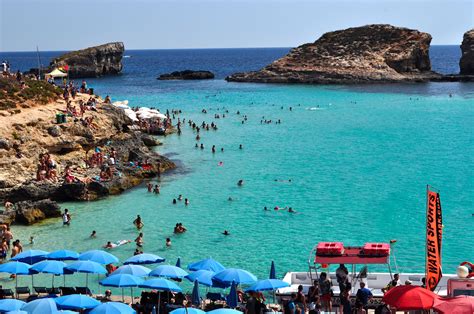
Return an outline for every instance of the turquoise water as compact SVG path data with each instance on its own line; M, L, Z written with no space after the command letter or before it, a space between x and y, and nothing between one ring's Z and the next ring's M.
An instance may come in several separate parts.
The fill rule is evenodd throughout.
M268 275L271 260L275 260L278 275L282 276L287 271L305 271L310 250L320 241L339 241L353 245L397 239L396 250L400 272L423 271L425 230L425 197L426 183L440 189L444 220L443 266L446 273L454 273L457 264L474 256L474 248L468 239L472 236L473 216L473 147L474 95L472 85L429 84L418 87L398 85L389 87L359 88L241 84L228 84L223 81L209 83L190 83L189 88L174 88L172 81L158 92L114 94L114 99L128 99L131 105L158 106L161 110L179 108L183 110L182 118L218 123L219 131L200 131L205 150L195 149L195 133L186 125L181 136L173 135L161 139L164 144L156 149L178 163L178 169L161 177L161 195L148 194L144 185L115 196L95 202L61 204L72 212L73 221L71 227L63 227L60 219L52 219L31 227L13 226L14 235L26 244L30 235L35 235L35 248L50 250L68 248L80 251L99 248L108 241L136 238L137 233L131 222L138 213L144 220L144 250L164 257L173 265L179 255L184 265L210 255L227 266L244 268L263 278ZM111 251L122 260L131 256L135 248L134 244L127 244ZM180 221L189 229L185 234L173 235L173 226ZM291 206L298 213L292 214L285 211L263 210L265 205L269 208ZM189 206L170 202L180 194L191 201ZM259 124L263 115L267 119L281 119L281 124ZM68 283L83 283L84 275L68 277ZM214 113L223 113L223 108L230 110L224 119L214 119ZM171 237L173 246L165 248L165 237ZM92 230L98 231L97 239L87 238ZM246 183L241 188L235 183L241 178ZM226 237L220 233L226 228L232 234ZM216 145L217 153L211 154L211 145ZM248 121L241 123L243 114L248 115ZM50 277L44 276L43 280L49 285ZM208 110L207 114L200 113L203 108Z

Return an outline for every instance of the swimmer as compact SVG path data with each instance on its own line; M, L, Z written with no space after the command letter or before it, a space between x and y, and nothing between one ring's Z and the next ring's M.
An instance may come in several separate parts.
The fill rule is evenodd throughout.
M148 192L152 192L153 186L153 184L149 182L147 185Z
M228 198L228 201L233 201L233 199L230 195Z
M281 209L277 206L275 206L274 209L275 211L279 211L277 210Z
M196 141L199 141L200 140L200 136L201 135L197 134L196 139Z
M138 237L135 240L135 242L138 247L142 247L144 242L143 239L143 233L140 233Z
M173 199L172 202L172 204L177 204L177 203L176 199Z
M154 190L153 188L153 193L158 194L160 194L160 185L155 185Z
M111 241L108 241L106 245L103 246L103 248L114 248L114 246Z
M178 200L180 201L184 198L183 197L181 194L178 196Z
M186 197L185 200L184 204L187 205L185 206L189 205L189 201Z
M268 211L268 210L267 206L264 206L264 211Z
M200 148L203 149L204 149L204 147L203 143L201 143Z
M34 236L30 236L29 242L32 246L35 242Z
M94 229L90 235L90 238L96 238L96 232Z
M171 247L171 243L172 245L171 240L170 238L166 238L166 245L167 247Z
M137 229L141 229L144 225L140 216L141 215L137 215L137 217L133 222L134 226L135 225Z
M213 145L211 149L212 153L215 153L216 152L215 145Z
M239 186L243 186L243 182L244 183L242 179L240 179L237 184Z
M297 212L293 210L292 207L289 207L288 210L289 213L295 213Z
M243 149L243 145L241 143L239 146L239 149Z
M221 148L221 152L224 152L224 148Z
M221 234L228 236L226 235L230 235L230 233L226 230L224 230L225 231Z
M197 142L195 145L195 148L198 148L199 146Z
M221 160L218 164L218 166L223 166L223 162Z

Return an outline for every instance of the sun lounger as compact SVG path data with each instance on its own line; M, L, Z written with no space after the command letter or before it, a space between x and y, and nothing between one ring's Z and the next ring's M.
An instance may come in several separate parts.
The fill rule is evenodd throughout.
M48 293L46 287L33 287L34 291L38 294L46 294Z
M58 288L52 287L54 288L46 288L47 293L50 294L60 294L60 289Z
M92 294L91 290L87 287L75 287L77 295L78 294L89 295L93 295Z
M10 297L14 298L14 294L13 290L9 289L1 289L0 292L0 298L3 298Z
M206 296L206 298L210 300L212 302L221 301L225 301L225 300L224 296L220 293L208 292Z
M17 295L26 294L30 295L31 293L30 289L28 288L30 287L17 287L16 289L16 293Z
M67 295L75 294L77 293L75 288L71 287L61 287L59 288L62 296Z

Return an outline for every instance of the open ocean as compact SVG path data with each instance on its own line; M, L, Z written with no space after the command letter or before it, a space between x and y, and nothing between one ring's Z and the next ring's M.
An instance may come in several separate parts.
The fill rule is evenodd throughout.
M183 109L182 118L218 123L219 131L200 132L206 150L195 149L195 135L187 125L181 134L159 139L164 143L157 150L178 163L178 169L162 177L160 196L147 193L144 185L97 202L61 204L72 212L72 225L64 228L60 219L51 219L30 227L13 226L14 235L29 249L28 239L32 234L36 240L34 248L48 250L66 248L82 251L99 248L108 241L136 238L137 232L131 223L138 213L144 220L144 251L164 256L171 265L180 257L183 265L211 256L226 266L244 268L263 278L268 276L271 260L275 261L278 275L282 277L286 271L306 271L310 249L320 241L341 241L348 245L361 245L366 242L385 242L397 238L395 249L400 272L423 272L424 260L426 185L430 184L440 190L444 221L443 272L452 274L459 263L474 258L473 234L474 156L474 83L443 83L337 86L317 86L228 83L222 79L231 73L258 69L288 52L287 48L260 49L140 50L125 52L123 75L86 81L100 96L111 95L113 100L129 100L130 106L152 106L162 109ZM459 46L432 46L431 53L433 70L445 73L458 73ZM216 79L203 81L157 81L158 74L185 69L201 69L216 72ZM0 58L9 60L13 69L25 70L37 65L36 52L0 53ZM136 245L128 244L111 251L122 260L132 255ZM189 229L185 234L173 235L173 226L180 221ZM170 204L180 193L191 201L189 206ZM43 65L60 52L41 53ZM261 118L282 120L281 124L261 125ZM291 206L298 213L262 209ZM76 275L66 280L70 283L82 284L84 275ZM214 114L230 110L225 119L213 119ZM165 248L165 237L172 237L172 248ZM37 281L49 285L51 277L46 275ZM87 238L93 229L97 231L97 239ZM235 185L240 178L246 182L242 188ZM225 228L232 234L226 237L220 234ZM242 114L248 115L248 121L242 125ZM211 154L211 145L216 145L218 152ZM9 285L4 274L0 284ZM25 285L31 279L19 278ZM209 114L200 113L205 107Z

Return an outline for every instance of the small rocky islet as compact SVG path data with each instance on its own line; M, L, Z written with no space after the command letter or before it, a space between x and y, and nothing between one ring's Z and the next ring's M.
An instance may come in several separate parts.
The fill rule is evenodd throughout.
M215 75L213 73L209 71L199 70L185 70L183 71L175 71L170 73L162 74L156 79L160 80L195 80L214 79Z
M242 73L236 73L226 77L227 81L236 82L279 83L332 84L388 83L405 82L452 81L473 80L472 76L474 47L473 42L473 30L466 33L461 47L463 56L460 62L461 74L453 74L444 76L431 70L431 65L429 55L429 49L432 38L430 34L411 29L382 24L375 24L326 33L313 43L304 44L291 50L287 55L273 62L260 70Z

